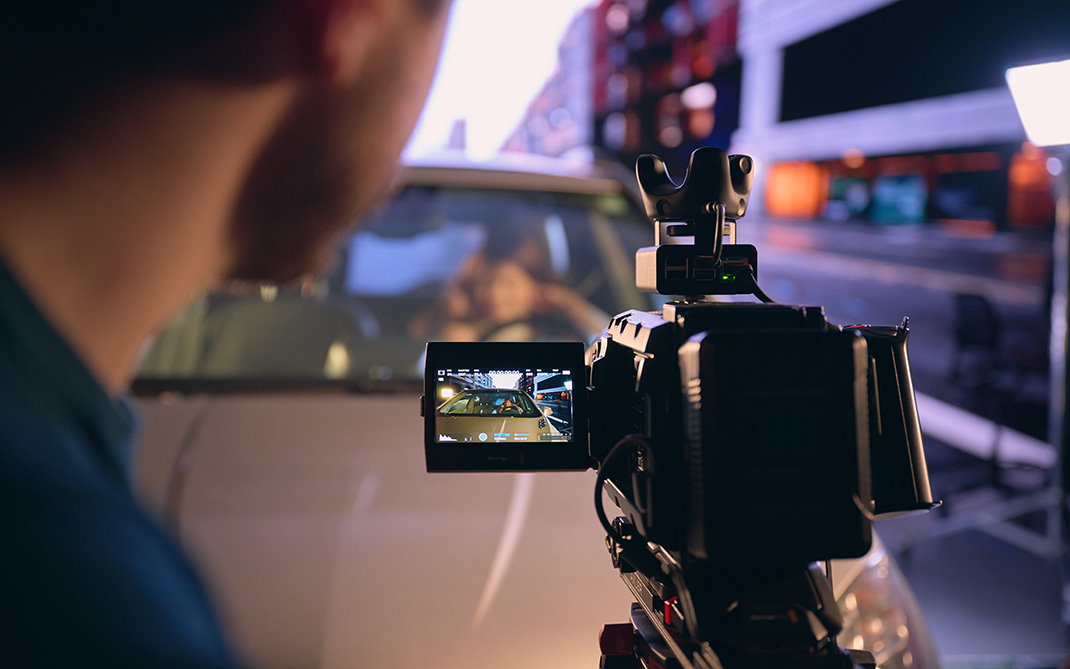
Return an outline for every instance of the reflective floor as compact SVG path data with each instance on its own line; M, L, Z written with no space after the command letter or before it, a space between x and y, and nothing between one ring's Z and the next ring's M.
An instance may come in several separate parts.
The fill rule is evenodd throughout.
M879 522L881 535L900 563L917 596L946 669L1060 667L1069 650L1066 627L1061 621L1060 572L1059 559L1035 554L1005 537L1001 539L982 529L963 529L935 537L931 536L985 513L998 512L1008 500L1029 499L1013 492L1018 487L1027 494L1044 486L1039 472L1023 468L1001 472L998 488L991 485L991 470L982 462L940 443L927 441L926 446L935 496L949 501L947 512ZM1045 514L1033 512L1014 525L1010 531L1029 530L1033 538L1043 537Z

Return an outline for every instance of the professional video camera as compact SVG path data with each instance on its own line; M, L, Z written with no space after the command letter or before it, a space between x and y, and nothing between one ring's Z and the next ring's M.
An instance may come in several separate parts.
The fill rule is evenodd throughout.
M601 642L604 667L827 667L874 666L866 651L842 651L834 641L843 624L829 584L827 560L863 556L871 546L871 521L878 516L921 511L933 507L907 357L908 326L838 326L827 322L821 308L777 305L757 286L757 251L753 245L735 244L736 223L745 213L753 175L752 159L705 147L693 153L683 184L674 184L659 157L642 155L635 166L647 214L656 223L655 245L636 252L636 284L641 290L688 297L666 304L661 312L628 311L615 316L589 351L580 343L428 343L424 402L426 459L429 471L510 471L598 469L594 501L613 562L636 597L630 626L605 628ZM762 303L715 302L708 296L751 294ZM622 515L610 522L603 507L604 495L620 507Z

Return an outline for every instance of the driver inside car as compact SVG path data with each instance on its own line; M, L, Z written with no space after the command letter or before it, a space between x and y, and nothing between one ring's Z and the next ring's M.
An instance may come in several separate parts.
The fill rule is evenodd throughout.
M542 341L565 340L593 341L610 317L555 277L537 241L528 237L514 247L504 250L491 245L474 254L464 263L437 308L447 318L432 337L446 341Z

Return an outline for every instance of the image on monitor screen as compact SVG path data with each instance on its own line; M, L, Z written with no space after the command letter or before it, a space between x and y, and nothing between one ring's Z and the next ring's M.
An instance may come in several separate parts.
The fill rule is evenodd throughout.
M464 442L483 443L506 442L572 442L574 422L572 370L562 368L492 369L436 369L435 432L437 443Z

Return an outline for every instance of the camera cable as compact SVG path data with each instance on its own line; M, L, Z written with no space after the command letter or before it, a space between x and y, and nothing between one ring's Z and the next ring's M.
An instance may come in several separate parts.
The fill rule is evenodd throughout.
M624 536L609 520L606 514L602 498L604 485L608 478L607 467L609 463L629 446L638 446L645 451L648 462L652 459L653 455L648 442L643 436L636 434L628 434L614 445L603 459L597 473L594 498L596 514L610 541L620 547L619 557L631 564L641 572L652 574L664 572L663 565L649 550L644 539Z
M756 270L753 266L748 266L750 281L752 288L751 293L761 301L761 302L769 304L776 304L776 301L764 292L757 283Z
M614 445L603 459L597 472L595 490L595 503L596 515L609 536L619 543L623 543L624 539L608 519L604 508L602 496L604 484L608 478L607 469L608 464L627 446L638 445L649 453L649 444L645 438L637 434L628 434Z

